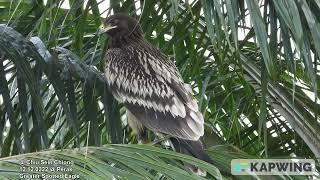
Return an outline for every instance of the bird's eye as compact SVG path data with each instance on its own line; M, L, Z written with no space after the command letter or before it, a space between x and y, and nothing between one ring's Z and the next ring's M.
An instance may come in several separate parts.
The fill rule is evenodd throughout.
M109 23L113 25L117 25L119 21L120 20L114 19L110 20Z

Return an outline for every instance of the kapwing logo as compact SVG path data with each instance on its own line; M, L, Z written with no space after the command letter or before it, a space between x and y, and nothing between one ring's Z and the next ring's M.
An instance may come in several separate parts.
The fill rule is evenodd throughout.
M249 162L239 162L239 165L236 165L233 170L233 171L238 173L245 172L249 171L250 169Z
M250 175L254 174L259 175L278 175L282 174L291 175L314 175L315 171L315 161L312 159L233 159L231 162L231 173L234 175Z

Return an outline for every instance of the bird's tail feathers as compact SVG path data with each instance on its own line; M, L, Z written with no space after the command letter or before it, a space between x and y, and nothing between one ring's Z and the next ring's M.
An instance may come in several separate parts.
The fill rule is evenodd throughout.
M176 151L181 153L190 155L206 162L213 164L213 162L205 151L204 151L202 143L200 139L196 141L189 140L177 138L171 138L171 141ZM185 164L185 168L186 167L197 174L204 176L206 175L206 172L190 164Z

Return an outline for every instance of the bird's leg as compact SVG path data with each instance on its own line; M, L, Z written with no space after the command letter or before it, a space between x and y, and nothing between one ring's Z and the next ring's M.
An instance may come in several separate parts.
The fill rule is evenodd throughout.
M138 144L144 144L148 143L148 133L146 128L145 127L141 129L138 130L141 130L137 133L138 139Z
M130 126L135 134L137 134L138 138L138 144L144 144L148 143L148 133L146 127L142 124L140 122L128 109L127 112L127 118L129 126Z

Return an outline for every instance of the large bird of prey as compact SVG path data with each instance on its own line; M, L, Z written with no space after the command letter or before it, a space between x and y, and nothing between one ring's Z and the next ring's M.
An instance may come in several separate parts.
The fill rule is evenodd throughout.
M192 91L189 85L184 83L181 76L173 62L164 54L145 39L141 28L137 21L133 18L125 15L113 15L106 18L104 25L104 31L110 37L106 57L105 75L109 86L115 99L120 103L127 108L128 116L128 123L138 135L138 138L143 141L145 137L146 128L158 134L162 134L169 135L172 143L176 151L191 155L208 162L212 162L204 151L200 138L204 133L204 119L198 108L197 103L192 95Z

